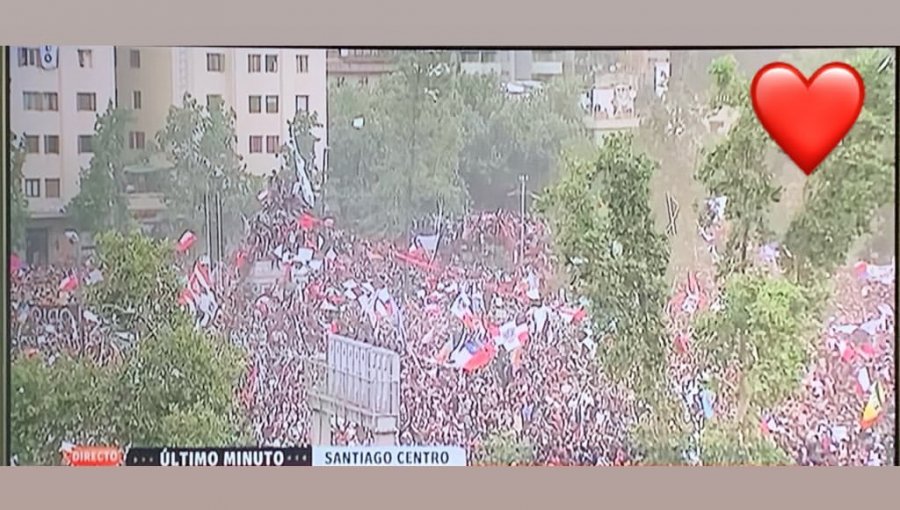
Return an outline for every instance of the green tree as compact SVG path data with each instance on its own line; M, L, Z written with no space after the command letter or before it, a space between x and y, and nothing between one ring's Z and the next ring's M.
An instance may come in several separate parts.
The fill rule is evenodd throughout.
M754 425L762 413L788 398L797 389L812 356L812 341L818 301L808 288L797 286L788 280L754 272L729 276L724 285L724 309L718 312L708 311L699 317L696 325L697 349L715 379L728 368L736 373L737 381L732 383L720 378L713 382L723 395L732 395L735 401L738 426Z
M504 466L528 464L534 461L534 450L532 445L526 439L520 439L514 432L508 431L506 432L494 432L489 435L482 444L478 455L481 463L494 466Z
M119 436L127 444L142 446L174 445L181 446L224 446L242 443L250 439L246 423L236 407L234 398L235 386L243 371L240 352L222 338L200 330L184 314L178 314L169 323L160 325L151 337L139 343L122 368L117 387L109 396L119 402L115 420Z
M61 459L60 448L63 442L104 444L115 441L116 437L112 426L115 406L112 395L114 376L108 369L83 360L63 356L51 364L39 357L26 357L18 354L12 358L10 386L12 395L10 421L13 426L11 430L11 453L18 456L19 462L24 465L32 464L47 465L58 464Z
M739 117L725 139L703 155L703 159L696 176L713 196L726 196L728 201L725 216L730 228L725 248L721 253L720 274L726 276L731 273L745 271L750 264L749 251L754 245L768 240L772 234L768 221L771 205L780 200L781 188L775 184L774 177L766 162L767 153L770 147L769 137L757 120L749 100L749 82L738 73L737 63L733 56L718 58L710 66L709 72L713 80L712 111L727 107L738 109Z
M732 421L721 421L717 419L707 423L700 435L699 447L701 464L709 466L714 465L737 466L745 465L764 466L780 466L792 464L790 456L769 438L763 437L758 428L736 423Z
M889 55L887 51L865 50L849 61L862 76L866 87L866 94L864 107L854 127L844 140L807 181L803 208L794 218L785 236L785 245L793 257L789 260L789 268L798 282L830 274L838 266L843 264L858 238L872 231L873 222L880 209L893 202L893 191L896 185L894 167L895 127L895 74L893 68L882 68L882 64Z
M197 232L205 230L203 209L207 199L211 201L218 194L222 202L222 233L241 231L242 226L241 215L250 213L255 205L256 195L262 185L262 180L247 173L243 161L236 149L235 112L220 101L213 101L206 107L186 93L181 106L171 106L166 121L166 125L157 135L157 144L174 164L165 193L168 221L172 233L178 234L187 229Z
M367 211L361 211L363 197L369 193L368 182L373 170L373 165L381 159L384 148L380 144L378 130L372 128L374 121L374 108L380 97L381 88L376 86L362 87L340 86L333 82L329 87L328 100L328 131L330 148L327 164L328 181L325 189L327 207L339 211L343 221L358 222L366 213L377 214L375 204L365 204Z
M677 408L666 383L667 356L670 350L663 322L666 287L664 280L668 259L668 249L663 235L656 230L649 205L649 183L657 164L633 148L631 136L618 134L606 138L594 162L568 158L560 181L540 197L537 207L549 221L557 253L571 274L574 291L590 300L592 320L605 337L598 348L600 363L612 381L625 381L644 411L641 424L648 449L662 447L667 456L680 445L682 430L673 413Z
M122 360L101 366L87 358L62 356L52 362L38 357L15 356L12 365L12 419L16 426L12 441L13 451L23 463L53 464L59 461L58 449L62 442L146 446L174 445L185 446L241 444L251 439L247 421L238 410L234 396L236 386L242 375L242 352L224 338L196 328L188 315L177 309L178 277L172 268L171 247L164 241L154 241L137 234L106 233L98 238L97 253L105 280L88 288L85 298L93 310L119 328L137 334L137 341L124 347Z
M367 233L378 235L404 235L413 220L434 212L439 201L443 203L444 210L451 213L463 211L465 203L465 190L458 173L459 154L464 141L457 116L462 104L454 86L454 71L445 52L417 51L402 54L398 59L398 72L378 81L377 86L358 90L373 93L365 112L359 112L357 108L336 111L330 121L335 126L342 126L333 134L340 137L342 128L352 138L357 135L346 130L354 118L362 113L365 119L364 136L358 141L346 142L334 138L331 154L339 154L346 145L348 157L331 159L330 196L334 197L341 216ZM357 184L347 185L357 173L360 177Z
M108 230L126 231L134 225L129 209L124 168L130 163L126 148L128 124L131 120L131 114L126 110L115 108L111 100L106 111L97 117L92 143L93 153L89 166L81 170L79 192L66 207L67 213L71 215L75 224L80 231L101 232Z
M86 287L85 300L87 305L103 315L115 325L140 336L152 333L160 324L164 324L169 318L180 313L177 303L177 296L180 288L178 276L171 262L173 249L171 243L155 240L136 233L125 234L112 232L102 234L96 238L96 260L104 278L100 283Z
M539 191L555 179L563 147L575 140L587 140L578 98L585 88L580 80L568 79L553 80L543 89L522 97L514 97L501 92L500 77L493 75L465 75L457 79L459 93L466 107L461 115L467 138L460 157L460 170L473 205L480 209L495 209L499 207L518 207L518 199L512 192L517 190L519 175L527 175L530 189Z
M11 133L10 154L10 244L11 250L20 250L25 248L25 230L29 215L28 208L28 202L24 194L23 183L23 169L26 156L26 151L24 145L24 139Z

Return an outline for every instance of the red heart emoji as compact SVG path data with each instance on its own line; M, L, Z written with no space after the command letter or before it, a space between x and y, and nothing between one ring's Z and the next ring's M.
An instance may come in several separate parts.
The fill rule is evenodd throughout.
M807 175L811 174L850 130L861 112L864 100L864 83L858 72L848 65L841 63L830 63L820 68L807 80L800 71L789 64L778 62L767 65L759 70L752 82L750 91L754 109L760 122L773 139Z

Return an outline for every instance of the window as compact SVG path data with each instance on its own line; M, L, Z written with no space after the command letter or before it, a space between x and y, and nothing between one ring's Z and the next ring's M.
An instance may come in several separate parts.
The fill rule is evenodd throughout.
M297 73L307 73L309 70L309 59L308 55L297 55L296 59L297 69Z
M40 179L24 179L25 195L26 197L33 198L40 197Z
M261 54L249 54L248 57L248 72L253 73L257 73L261 72Z
M224 72L225 60L225 55L221 53L207 53L207 70L210 72Z
M480 62L480 56L479 52L475 51L465 51L460 54L462 62Z
M250 148L249 146L250 153L262 153L262 145L263 143L262 136L250 136L249 141Z
M249 113L261 113L261 96L249 96Z
M211 94L207 96L207 108L211 108L213 105L220 106L224 103L223 97L218 94Z
M96 111L96 93L77 93L76 100L76 107L77 111Z
M28 92L23 92L23 105L25 110L30 111L58 111L58 93L52 93Z
M79 67L84 68L93 68L92 50L87 49L80 49L76 51L78 56Z
M34 135L25 135L24 138L25 151L29 154L34 154L39 153L39 137Z
M493 63L497 61L497 51L482 51L480 57L481 55L481 62L486 63Z
M135 110L140 110L142 107L142 93L138 90L134 90L132 96L132 108Z
M48 198L60 198L60 193L61 183L60 179L49 179L45 179L45 196Z
M266 152L272 154L276 154L280 147L280 141L279 136L266 136Z
M270 73L274 73L278 71L278 55L265 55L265 64L266 72Z
M297 95L295 99L295 112L305 112L309 110L309 95Z
M18 49L18 63L20 67L37 66L40 59L40 52L38 48L29 48L23 47Z
M48 92L43 94L43 100L47 111L58 111L58 94L54 92Z
M556 62L564 60L564 55L558 51L554 50L536 50L533 54L533 61L540 62Z
M131 49L130 52L130 67L137 69L141 68L141 54L140 50Z
M88 154L93 153L93 135L80 135L78 138L78 154Z
M129 133L129 149L136 150L143 150L145 147L145 133L138 131L134 131Z
M279 109L279 97L276 95L266 96L266 113L278 113Z
M39 111L43 110L42 103L42 94L37 92L23 92L23 106L26 111Z
M59 135L45 135L44 140L44 154L59 154L60 150L59 143L60 145Z

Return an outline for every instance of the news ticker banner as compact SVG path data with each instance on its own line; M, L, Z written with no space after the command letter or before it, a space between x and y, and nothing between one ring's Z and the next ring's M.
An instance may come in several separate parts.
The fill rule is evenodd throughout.
M268 467L293 466L338 467L343 466L416 467L466 466L466 451L460 447L389 446L382 447L374 446L347 447L333 446L317 446L294 448L132 448L126 453L124 465L129 466L189 467L209 466L214 467ZM79 465L99 465L96 463L83 463Z

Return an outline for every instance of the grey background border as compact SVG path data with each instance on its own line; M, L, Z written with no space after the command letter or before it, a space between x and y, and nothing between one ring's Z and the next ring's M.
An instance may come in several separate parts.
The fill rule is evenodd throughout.
M342 45L346 46L405 45L517 45L521 46L568 45L662 46L789 45L895 45L900 43L900 5L894 0L748 0L741 2L725 0L622 0L615 2L592 0L513 1L509 0L408 0L346 1L256 0L232 3L207 0L155 0L141 4L111 0L7 1L0 12L0 43L17 44L238 45Z
M893 0L818 1L752 0L747 2L631 0L620 2L555 0L535 9L524 2L457 0L436 5L422 0L380 0L356 3L294 0L254 0L231 7L220 0L157 0L142 4L114 0L7 1L0 10L0 44L265 45L320 46L567 46L839 46L900 44L900 3ZM900 469L704 468L473 468L454 470L329 470L247 469L171 471L135 468L125 470L81 469L0 468L0 506L7 508L206 508L310 508L385 505L398 508L493 507L562 508L585 505L628 509L634 506L710 508L889 508L897 505Z

